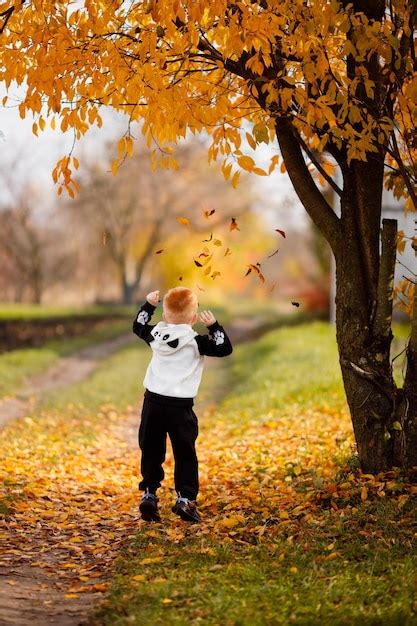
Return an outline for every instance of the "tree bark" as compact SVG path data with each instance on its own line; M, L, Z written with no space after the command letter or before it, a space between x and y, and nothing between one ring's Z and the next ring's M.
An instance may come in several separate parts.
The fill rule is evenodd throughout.
M341 369L361 466L364 471L375 473L395 466L408 467L417 463L417 294L415 298L413 329L408 350L409 362L404 390L398 390L394 381L390 357L394 270L396 257L396 221L384 220L380 238L384 160L384 155L380 154L367 162L340 163L344 182L341 197L341 216L339 220L325 200L311 177L296 138L286 122L281 120L277 125L277 133L282 155L293 186L305 208L331 245L336 258L336 329Z
M122 303L127 305L132 304L133 304L134 300L135 284L131 284L126 280L124 280L122 287Z

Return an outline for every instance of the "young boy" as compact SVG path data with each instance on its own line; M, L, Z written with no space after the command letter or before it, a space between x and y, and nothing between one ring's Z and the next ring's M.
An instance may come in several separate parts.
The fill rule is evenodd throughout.
M172 510L184 520L199 523L200 518L195 502L198 491L198 463L194 444L198 434L198 421L192 407L201 380L204 355L222 357L232 353L232 345L225 331L210 311L203 311L199 319L208 329L209 335L199 335L191 328L198 320L196 294L184 287L177 287L168 291L163 300L163 321L152 327L149 322L159 301L159 291L148 293L145 303L140 309L133 323L133 332L151 346L153 354L144 379L145 392L139 434L139 444L142 452L141 465L142 480L138 487L145 492L139 506L142 518L148 521L160 521L156 493L164 476L163 464L166 451L166 434L170 436L175 462L174 478L177 500Z

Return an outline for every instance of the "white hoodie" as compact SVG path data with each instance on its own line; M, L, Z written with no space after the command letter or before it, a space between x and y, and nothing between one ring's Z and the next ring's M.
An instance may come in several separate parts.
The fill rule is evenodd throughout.
M197 334L189 324L171 324L164 322L160 322L150 331L153 338L149 345L152 349L153 354L144 379L144 387L150 391L165 396L188 398L194 398L197 394L203 372L204 358L200 353L195 338Z

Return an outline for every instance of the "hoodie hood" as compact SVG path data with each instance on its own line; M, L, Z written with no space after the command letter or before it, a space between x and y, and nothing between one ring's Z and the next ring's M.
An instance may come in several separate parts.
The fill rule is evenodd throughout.
M197 334L189 324L171 324L164 322L160 322L152 329L151 334L155 340L152 343L152 349L159 354L171 354L176 352L184 346L194 340Z

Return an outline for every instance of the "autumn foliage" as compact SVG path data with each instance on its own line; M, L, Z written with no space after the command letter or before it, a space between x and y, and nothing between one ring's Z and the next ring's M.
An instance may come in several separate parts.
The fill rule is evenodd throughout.
M396 256L396 222L386 222L381 235L382 194L384 185L405 199L406 210L416 208L416 167L417 69L415 39L417 12L414 2L406 0L283 0L277 3L266 0L150 0L117 4L86 0L81 6L41 0L26 5L2 3L3 23L0 76L9 87L13 81L20 85L24 94L19 107L20 115L33 114L35 134L45 128L47 122L80 138L93 124L102 125L100 107L110 107L126 114L127 126L112 167L113 173L134 148L132 122L138 122L149 146L156 144L152 159L165 167L176 167L173 144L189 135L205 131L211 138L209 158L222 160L223 175L236 186L242 169L266 177L278 166L287 172L299 199L332 248L336 262L337 284L337 333L341 367L362 466L371 471L417 464L417 290L408 296L413 316L403 388L398 388L393 378L390 356L393 291L392 286ZM53 171L54 180L72 196L78 189L71 172L79 165L72 154L64 157ZM255 152L262 143L280 146L266 167L260 167ZM340 199L340 217L318 183L326 182ZM400 436L392 426L397 422L403 426Z
M101 126L100 107L109 106L126 114L130 122L140 121L148 144L159 143L155 155L163 166L176 166L170 145L187 134L207 131L211 137L210 158L222 158L224 175L236 185L240 168L261 175L270 174L280 161L278 153L272 157L269 168L262 170L248 151L275 140L277 116L290 119L320 177L328 176L334 167L313 155L345 148L347 161L366 160L383 146L388 147L389 183L400 196L407 190L410 209L413 205L415 141L414 124L417 112L417 80L412 36L415 17L412 2L393 0L378 20L369 18L360 3L283 0L279 3L216 0L208 4L202 0L150 0L119 4L88 1L77 7L71 3L46 0L24 4L4 2L0 77L9 87L13 81L23 86L24 96L19 106L20 115L34 114L33 133L43 132L47 124L65 131L73 129L78 139L93 125ZM56 167L53 178L62 182L72 194L77 187L70 173L79 166L76 158L68 155ZM129 124L112 167L115 173L124 156L134 150ZM381 67L382 85L377 81L366 61L376 58Z

